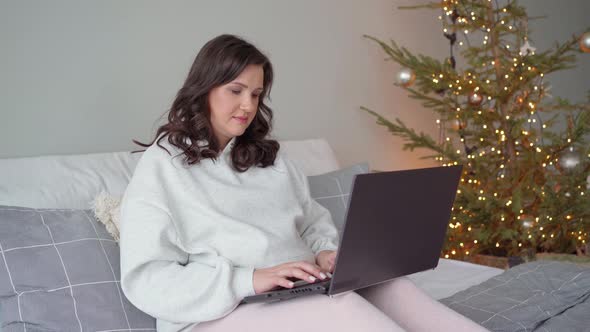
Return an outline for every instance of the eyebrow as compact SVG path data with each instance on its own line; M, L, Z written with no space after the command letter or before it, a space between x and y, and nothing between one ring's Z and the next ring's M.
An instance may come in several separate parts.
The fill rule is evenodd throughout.
M240 82L232 82L232 84L236 84L241 86L245 88L249 88L248 87L247 85ZM253 91L259 90L263 90L263 88L261 87L258 88Z

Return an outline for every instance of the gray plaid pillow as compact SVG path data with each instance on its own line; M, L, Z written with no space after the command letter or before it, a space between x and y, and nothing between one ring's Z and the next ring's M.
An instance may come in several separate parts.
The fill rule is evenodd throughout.
M357 174L361 174L368 173L369 169L368 163L360 163L346 168L328 173L308 177L311 196L320 204L329 210L341 237L344 226L346 213L354 179Z
M88 210L46 209L0 206L0 310L1 328L3 332L20 331L130 331L138 329L145 331L155 331L155 319L138 310L125 297L120 287L119 246Z

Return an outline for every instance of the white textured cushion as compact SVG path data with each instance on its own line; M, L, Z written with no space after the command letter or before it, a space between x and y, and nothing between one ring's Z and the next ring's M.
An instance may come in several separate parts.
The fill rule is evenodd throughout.
M287 156L302 170L305 175L310 176L317 175L338 170L340 166L332 149L325 139L311 139L307 140L302 140L280 141L281 149L286 152Z
M131 177L141 153L119 152L76 155L62 155L19 158L0 159L0 205L6 205L37 208L59 208L88 209L96 196L102 191L115 195L122 195ZM328 143L323 139L308 139L310 140L281 141L281 147L295 164L301 168L306 175L315 175L337 170L339 166L334 154Z
M57 208L88 209L93 198L102 190L112 193L121 193L125 190L137 162L141 154L132 154L128 152L117 152L80 155L46 156L25 158L5 159L0 159L0 173L2 177L0 184L0 205L6 205L35 208Z

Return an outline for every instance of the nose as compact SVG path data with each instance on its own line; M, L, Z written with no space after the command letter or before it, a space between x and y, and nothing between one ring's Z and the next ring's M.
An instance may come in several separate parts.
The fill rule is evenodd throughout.
M257 106L257 102L255 98L251 96L245 96L241 101L240 105L240 109L244 111L251 112L255 110Z

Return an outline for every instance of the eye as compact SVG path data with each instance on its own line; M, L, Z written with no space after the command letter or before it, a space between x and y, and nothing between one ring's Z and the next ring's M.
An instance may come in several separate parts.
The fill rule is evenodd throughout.
M260 95L256 94L253 94L254 99L255 98L259 98Z
M239 90L231 90L232 93L236 95L238 95L242 92Z

